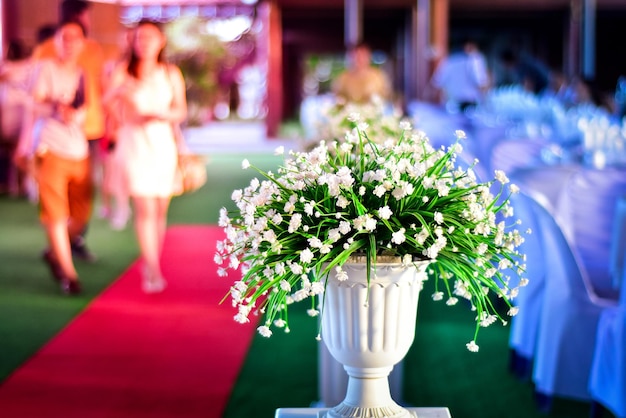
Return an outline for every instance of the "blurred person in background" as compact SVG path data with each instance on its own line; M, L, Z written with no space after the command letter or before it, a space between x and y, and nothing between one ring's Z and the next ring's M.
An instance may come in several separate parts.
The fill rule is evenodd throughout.
M0 194L8 193L12 196L20 196L25 194L21 176L17 166L13 163L13 155L20 135L25 104L28 97L28 64L21 44L17 41L9 41L6 57L0 64Z
M520 85L525 90L536 95L541 95L549 88L551 79L550 70L544 64L534 57L524 52L517 52L512 49L505 49L500 55L500 60L505 72L505 81L501 84L507 84Z
M15 149L22 136L32 136L32 129L31 112L27 111L29 105L31 101L30 93L35 73L36 63L31 57L26 56L22 48L16 43L10 43L5 61L0 64L0 106L0 117L2 124L3 139L10 138L12 155L8 175L8 193L13 196L24 196L34 203L38 201L38 193L36 184L29 167L24 166L15 156ZM37 45L49 40L53 37L57 27L53 25L42 25L38 30L36 35Z
M109 221L110 227L115 230L121 230L125 228L131 215L130 200L124 174L124 163L117 146L117 132L120 122L117 118L121 115L114 111L110 112L105 112L105 135L100 142L100 150L102 157L102 182L100 191L101 199L101 205L98 211L98 216ZM134 29L128 27L120 36L120 54L117 58L107 61L104 66L103 78L105 89L110 84L115 68L128 65L130 50Z
M435 71L431 80L431 84L438 92L438 101L446 106L447 110L453 112L465 112L474 108L481 102L484 95L490 86L490 79L485 58L479 49L477 43L473 39L467 38L462 43L462 49L449 55L440 62Z
M96 184L100 182L101 172L101 165L98 142L105 134L104 113L101 100L103 87L102 82L102 75L104 60L104 56L102 48L98 42L88 37L84 40L85 46L78 59L78 63L85 73L86 99L86 114L83 128L89 143L92 175ZM76 20L81 23L88 35L91 24L89 11L90 4L87 0L63 0L60 4L60 21ZM86 230L72 241L72 252L81 259L92 262L96 260L95 255L86 247L84 237ZM39 45L32 53L34 59L54 58L57 53L54 43L50 40Z
M331 89L339 101L362 104L371 102L378 99L388 103L392 100L392 89L391 84L386 74L379 68L372 65L371 60L371 49L367 44L359 43L348 50L348 68L337 76L337 78L333 81Z
M77 294L81 292L81 285L72 258L71 244L85 228L90 216L93 197L93 186L90 171L89 148L83 127L86 113L86 86L84 70L77 62L84 46L85 30L79 22L70 20L60 23L53 40L57 52L54 58L39 60L32 88L32 103L29 110L32 114L33 126L37 126L32 135L22 135L16 153L16 160L29 161L34 160L35 174L39 190L40 220L45 229L49 246L43 256L53 276L60 284L62 291L67 294Z
M119 124L116 134L116 149L122 160L129 193L132 198L135 230L143 263L142 290L147 293L163 292L167 284L161 270L160 261L167 224L167 214L171 198L176 189L176 175L178 160L178 151L175 130L187 117L186 91L183 77L179 68L164 61L163 52L167 39L157 22L141 21L135 28L128 62L120 64L113 72L104 100L105 105L110 112L118 112L116 118Z

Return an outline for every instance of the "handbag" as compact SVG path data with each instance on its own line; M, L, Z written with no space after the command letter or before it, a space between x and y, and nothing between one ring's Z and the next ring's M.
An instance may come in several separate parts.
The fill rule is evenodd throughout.
M194 192L201 188L206 183L207 179L206 162L202 156L191 154L179 154L178 158L177 179L178 183L177 194L182 194Z
M202 156L190 153L186 146L179 124L173 124L173 130L178 152L178 164L176 174L176 182L174 192L175 195L179 195L194 192L201 188L207 181L206 159Z

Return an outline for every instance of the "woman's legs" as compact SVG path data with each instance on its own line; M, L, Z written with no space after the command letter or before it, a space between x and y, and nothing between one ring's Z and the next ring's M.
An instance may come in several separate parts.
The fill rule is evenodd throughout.
M75 281L79 278L73 263L68 232L67 221L60 220L47 223L44 225L48 239L52 256L59 265L61 269L64 278Z
M157 224L159 240L159 254L162 253L165 236L166 231L167 227L167 214L170 201L170 197L166 198L157 198Z
M44 254L44 259L49 266L54 277L61 282L62 289L65 293L72 294L80 293L78 275L72 260L71 239L81 231L89 218L91 207L92 187L88 172L87 160L69 160L56 156L51 153L47 153L39 156L37 174L39 189L40 211L40 218L48 239L49 248Z
M165 284L163 278L160 266L160 258L162 250L166 224L167 210L170 198L142 197L134 197L135 229L141 254L145 265L144 289L148 291L160 291Z

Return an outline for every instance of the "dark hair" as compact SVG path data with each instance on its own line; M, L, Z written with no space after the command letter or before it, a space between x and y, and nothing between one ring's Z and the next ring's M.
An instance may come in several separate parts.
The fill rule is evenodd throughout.
M9 41L6 53L6 59L10 61L20 60L25 57L23 45L18 39L13 39Z
M49 39L53 37L56 31L56 26L52 24L47 24L39 27L37 31L36 40L37 38L37 43L40 44Z
M60 6L60 21L71 20L75 20L80 15L84 12L89 9L90 5L86 0L63 0Z
M131 45L130 49L129 58L127 69L128 74L135 78L139 77L138 71L139 57L138 58L134 49L134 45ZM157 22L152 20L144 19L137 23L135 29L145 25L151 25L155 27L163 34L163 30L161 24ZM159 53L157 60L160 63L166 62L165 61L163 48ZM133 35L133 42L134 40L136 35Z
M517 54L511 49L504 49L500 54L500 59L503 63L511 65L516 63L518 60Z

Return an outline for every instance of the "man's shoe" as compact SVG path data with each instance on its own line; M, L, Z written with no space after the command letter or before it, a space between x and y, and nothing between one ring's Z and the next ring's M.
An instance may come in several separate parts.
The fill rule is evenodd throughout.
M62 281L64 274L60 265L56 259L52 254L51 250L48 249L43 252L42 257L48 266L51 273L53 277L56 281Z
M64 294L69 295L76 295L81 293L81 287L80 283L78 279L72 280L68 278L65 278L61 279L61 288Z
M96 262L97 258L93 253L89 251L85 243L84 238L79 236L71 242L71 246L72 254L78 258L85 261L92 262Z

